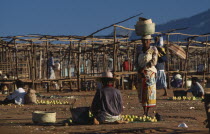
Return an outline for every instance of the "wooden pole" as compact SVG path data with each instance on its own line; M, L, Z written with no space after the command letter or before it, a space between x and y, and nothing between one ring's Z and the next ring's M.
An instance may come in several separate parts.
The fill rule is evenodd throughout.
M189 53L189 47L191 43L191 42L190 38L188 41L186 53L185 67L185 88L187 88L187 81L188 67Z
M34 62L35 59L35 55L34 57L35 53L34 48L34 44L31 40L31 47L32 61L32 89L34 89L35 73L35 60Z
M206 38L205 52L204 66L203 75L203 87L205 87L205 74L207 71L207 65L208 51L208 44L207 46L208 40L208 35Z
M1 49L0 54L0 61L3 62L3 42L1 40L0 43L1 48L0 51Z
M40 54L39 67L39 79L43 78L42 77L42 50L40 50Z
M63 62L64 61L60 60L60 68L61 66L60 71L60 78L62 78L63 74L62 76L63 68ZM60 43L59 55L62 55L61 49L61 45ZM61 81L61 85L62 87L62 83Z
M107 69L105 68L107 67L106 62L106 47L104 47L103 54L103 71L104 73Z
M28 62L28 69L29 75L29 79L32 79L32 72L31 74L32 70L31 65L31 59L30 50L31 49L27 50Z
M47 74L46 77L47 75L47 80L49 78L48 74L49 76L49 71L48 67L49 69L48 60L49 56L48 49L49 42L47 40L46 43L46 62L47 66L46 64L47 68L46 67L47 71L46 70Z
M91 73L92 71L92 76L94 76L94 71L95 73L94 69L95 71L94 66L94 44L92 42L92 52L91 57L92 61L91 59L92 63L91 61L92 65L91 63L91 71L92 69Z
M78 57L78 63L77 76L77 86L79 92L81 89L81 85L80 76L80 72L81 58L81 42L79 42L78 45L79 50Z
M72 42L70 40L69 46L69 50L68 63L68 78L72 77L71 76L71 67L70 63L71 57L71 50Z
M209 56L210 58L209 49L208 51L208 55L207 68L208 68L207 73L209 73L210 69L209 62L210 64L210 61Z
M210 101L210 92L206 92L204 96L204 104L207 117L208 126L207 126L209 129L209 134L210 132L210 107L209 109Z
M15 51L15 55L16 69L16 77L18 80L18 60L17 49L16 40L14 38Z
M170 60L169 60L166 62L167 72L167 83L169 90L171 88L170 81L170 77L169 70L170 72L169 63ZM166 52L167 58L169 59L169 49L168 48L170 44L169 41L169 34L167 35L167 39Z
M116 26L114 26L114 43L113 56L113 71L115 76L116 68L117 57L116 52L117 47L116 44Z
M116 73L116 62L117 62L116 58L117 56L116 51L117 47L116 40L116 26L114 26L114 42L113 55L113 77L116 77L115 71ZM116 87L116 82L114 82L114 87Z
M49 43L50 42L46 41L46 47L45 45L46 49L46 62L47 66L46 64L47 68L46 67L47 71L45 72L47 72L46 76L48 81L49 75L49 68L48 61L49 57L48 48ZM50 86L49 82L45 83L47 84L47 92L51 91L50 90Z

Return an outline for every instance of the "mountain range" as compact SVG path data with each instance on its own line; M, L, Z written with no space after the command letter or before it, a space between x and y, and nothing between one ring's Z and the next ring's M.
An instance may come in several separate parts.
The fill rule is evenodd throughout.
M164 24L157 25L156 28L156 32L165 31L173 29L185 28L188 27L188 28L184 30L176 31L174 32L179 32L188 34L192 34L194 35L210 33L210 9L208 9L208 10L193 16L186 18L179 19L170 21ZM131 40L141 38L135 34L135 31L131 31L119 28L117 30L117 35L129 35Z

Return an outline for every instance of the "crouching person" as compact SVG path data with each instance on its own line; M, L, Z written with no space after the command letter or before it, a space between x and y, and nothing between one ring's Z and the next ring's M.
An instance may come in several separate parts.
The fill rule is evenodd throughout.
M120 90L117 89L113 87L113 83L115 79L114 80L113 76L111 72L105 72L101 75L103 76L98 79L102 82L103 86L102 88L97 90L92 103L91 110L92 113L94 117L94 124L109 123L123 123L125 122L121 121L121 116L120 116L123 110L122 100L122 96L121 95Z
M197 77L193 77L192 80L192 84L190 88L187 92L191 92L193 95L193 96L197 97L201 97L204 96L204 90L200 83L198 82L198 78Z
M18 80L16 83L17 88L12 94L7 96L5 100L4 99L3 104L7 104L11 103L18 104L19 105L24 104L24 98L26 93L24 88L23 90L23 87L24 85L22 81Z
M25 96L25 104L36 104L36 91L33 89L28 89L27 94Z

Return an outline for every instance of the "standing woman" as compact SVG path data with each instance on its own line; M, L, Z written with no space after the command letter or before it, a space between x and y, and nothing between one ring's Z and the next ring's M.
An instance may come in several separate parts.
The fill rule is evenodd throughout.
M158 55L158 51L156 47L152 46L150 46L152 37L150 36L152 35L146 35L141 38L142 44L143 44L141 50L140 48L138 53L137 51L138 57L137 65L138 73L138 81L140 85L137 91L138 91L138 97L141 104L142 102L142 104L144 111L144 115L148 116L149 108L152 107L156 106L156 79L155 79L157 71L155 67L155 66L157 63Z
M158 61L156 67L157 71L156 84L156 88L159 89L164 89L164 91L165 91L163 96L167 96L168 95L167 92L167 84L166 80L165 67L165 62L167 62L167 58L165 48L162 46L164 45L163 42L163 38L162 36L158 36L155 38L155 42L158 52L159 52L158 55Z

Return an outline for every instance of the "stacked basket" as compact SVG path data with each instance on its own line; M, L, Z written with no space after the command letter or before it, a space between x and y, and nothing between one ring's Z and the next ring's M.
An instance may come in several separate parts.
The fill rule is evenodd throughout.
M135 31L138 36L143 36L150 35L155 33L155 24L154 22L153 24L151 19L147 19L140 17L135 26Z

